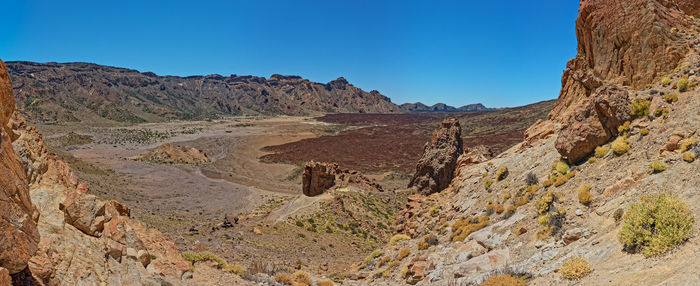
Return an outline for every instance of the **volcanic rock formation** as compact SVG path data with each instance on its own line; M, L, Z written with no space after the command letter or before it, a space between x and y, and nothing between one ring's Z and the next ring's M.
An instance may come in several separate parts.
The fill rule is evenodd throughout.
M343 187L352 185L364 190L373 191L383 191L380 185L379 185L363 175L359 171L342 169L335 163L325 163L312 161L305 164L302 177L303 185L303 194L307 196L317 196L334 187Z
M158 76L149 72L143 73L133 70L86 63L54 63L8 62L8 66L14 85L18 107L31 121L83 121L98 118L121 122L163 121L170 118L187 119L230 115L284 114L289 115L303 115L329 112L338 113L383 113L400 112L399 108L386 97L375 91L366 92L354 86L342 77L325 84L313 82L298 76L273 75L269 78L249 76L227 76L215 75L182 77L170 76Z
M172 242L167 241L159 231L145 228L141 223L131 219L129 208L115 201L101 201L89 192L87 185L79 182L68 166L47 151L41 135L15 111L9 79L4 65L0 60L0 111L2 122L2 137L0 153L0 184L0 247L0 268L6 269L15 283L37 285L73 285L81 283L95 285L160 285L164 283L180 283L190 271L189 264L184 261ZM0 269L0 281L7 278L3 276L4 270Z
M449 118L442 121L440 127L433 132L430 141L425 144L422 158L418 162L415 173L408 186L409 188L414 187L425 194L429 194L441 191L448 186L451 180L453 179L458 157L463 153L463 146L461 136L461 128L458 120L453 118Z

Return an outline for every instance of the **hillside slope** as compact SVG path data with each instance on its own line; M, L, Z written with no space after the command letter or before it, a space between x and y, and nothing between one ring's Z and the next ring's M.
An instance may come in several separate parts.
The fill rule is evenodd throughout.
M354 86L342 77L324 84L309 81L298 76L273 75L269 78L231 75L227 77L218 75L179 77L175 76L158 76L150 72L141 73L135 70L105 66L88 63L56 63L6 62L12 80L19 110L32 122L72 122L83 121L156 122L172 118L179 119L200 119L228 115L254 115L265 114L288 115L301 115L342 112L357 113L385 113L400 112L399 108L386 97L376 91L366 92Z
M357 272L350 275L349 285L377 284L454 285L478 285L488 280L495 285L697 285L700 281L698 276L700 233L699 159L698 130L700 124L700 74L699 1L630 0L582 0L576 29L579 42L579 53L564 72L561 93L549 120L538 122L526 132L527 139L491 160L475 159L463 154L450 187L429 196L412 195L399 220L400 230L412 238L379 249L364 261L357 261ZM675 203L653 203L643 198L659 196L677 198ZM637 244L629 244L631 230L638 233ZM649 39L660 40L654 45L648 46Z

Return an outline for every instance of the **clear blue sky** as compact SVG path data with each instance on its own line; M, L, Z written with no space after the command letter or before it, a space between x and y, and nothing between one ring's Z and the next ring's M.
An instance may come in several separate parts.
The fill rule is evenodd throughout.
M14 0L5 2L0 13L0 58L6 61L21 60L44 62L82 61L154 72L160 75L230 74L268 76L275 73L300 75L313 81L326 82L342 76L358 87L367 90L377 89L397 103L421 101L427 104L442 102L456 106L479 102L494 107L515 106L558 97L561 74L567 60L576 54L576 43L574 25L578 4L577 0L505 1L383 1L376 0L260 1L34 1Z

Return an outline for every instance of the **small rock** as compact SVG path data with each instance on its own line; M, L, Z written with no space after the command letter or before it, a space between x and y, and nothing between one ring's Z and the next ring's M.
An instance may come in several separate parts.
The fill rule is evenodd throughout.
M583 211L580 209L578 209L575 211L575 215L580 216L584 215L583 214Z
M257 235L261 235L263 234L261 230L256 227L253 228L253 233Z
M535 247L539 249L540 248L544 246L545 244L545 242L541 240L539 240L535 242Z

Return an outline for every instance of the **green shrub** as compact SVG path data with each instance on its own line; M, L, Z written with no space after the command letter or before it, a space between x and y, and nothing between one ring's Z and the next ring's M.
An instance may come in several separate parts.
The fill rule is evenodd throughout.
M599 146L595 148L595 155L597 158L601 158L608 154L610 150L610 148L609 147Z
M665 164L657 160L652 162L651 162L649 166L650 166L650 173L659 173L665 171L667 167Z
M632 115L640 117L649 115L649 107L651 103L651 101L642 99L636 99L632 104Z
M391 236L390 243L392 245L396 245L398 242L408 240L411 238L407 235L403 234L397 234L392 237Z
M493 184L494 180L489 180L485 182L485 189L488 190L492 184Z
M587 275L591 272L591 265L586 259L579 257L571 258L567 260L562 264L560 268L560 272L563 278L570 279L576 279L581 278Z
M643 136L645 136L649 134L649 130L646 128L644 128L640 130L640 134Z
M499 168L496 173L497 180L500 181L506 178L508 174L508 168L504 166L500 168Z
M667 86L671 84L671 79L667 77L666 77L662 79L661 82L661 83L663 86Z
M570 168L569 164L566 162L562 160L558 160L553 163L552 168L553 171L556 171L562 175L567 173Z
M688 90L688 87L689 83L687 79L680 79L677 84L678 89L680 92L684 92Z
M613 141L612 146L613 153L618 156L625 154L629 149L630 147L627 139L626 136L619 136Z
M581 204L585 205L589 205L592 201L592 196L590 192L591 186L590 184L586 184L579 187L577 191L578 195L578 199Z
M679 198L674 196L663 194L653 196L645 196L641 198L639 203L633 204L625 213L622 220L622 225L619 234L619 240L624 245L625 250L634 252L641 250L644 255L648 257L661 254L669 250L673 247L685 241L692 235L693 229L694 217L686 204Z

